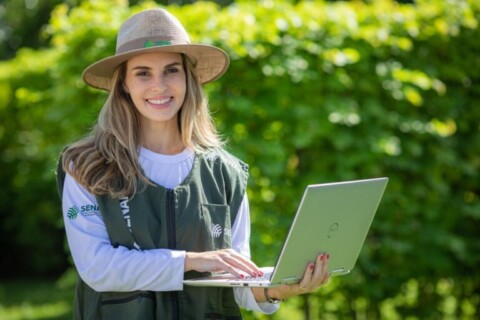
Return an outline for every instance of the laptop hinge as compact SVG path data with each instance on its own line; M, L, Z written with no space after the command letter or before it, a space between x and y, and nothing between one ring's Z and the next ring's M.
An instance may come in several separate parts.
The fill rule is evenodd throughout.
M344 268L337 268L331 271L331 275L334 276L344 275L350 273L351 270Z
M288 277L283 279L281 283L284 284L291 284L299 282L301 280L298 277L294 276L290 277Z

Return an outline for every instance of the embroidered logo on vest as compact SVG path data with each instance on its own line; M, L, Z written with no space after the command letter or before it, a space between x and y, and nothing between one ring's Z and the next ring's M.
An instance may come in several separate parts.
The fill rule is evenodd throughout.
M222 233L222 227L218 224L211 224L210 226L210 230L212 234L213 237L216 238L220 237Z
M222 230L222 226L219 224L213 224L213 222L210 226L210 231L213 237L216 238L220 237L222 234L222 232L227 236L231 236L231 229L225 228Z

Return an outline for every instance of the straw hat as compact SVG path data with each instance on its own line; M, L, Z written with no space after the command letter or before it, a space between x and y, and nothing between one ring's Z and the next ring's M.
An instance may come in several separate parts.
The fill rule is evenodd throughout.
M228 55L222 50L214 46L198 44L191 44L188 34L179 21L172 15L164 9L149 9L132 16L121 24L117 37L116 50L115 55L103 59L87 67L83 73L83 79L89 86L109 91L112 85L112 78L115 68L135 55L154 52L174 52L187 54L196 64L196 69L200 82L204 84L217 79L225 72L229 64Z

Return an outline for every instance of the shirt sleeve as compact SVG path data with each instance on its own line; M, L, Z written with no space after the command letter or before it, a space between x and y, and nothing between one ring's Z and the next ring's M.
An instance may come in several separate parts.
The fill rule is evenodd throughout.
M157 249L141 251L133 250L120 246L115 248L111 245L106 228L98 208L96 198L80 185L68 174L65 179L62 200L62 209L67 239L73 260L81 278L96 291L133 291L137 290L166 291L182 290L183 286L185 252L166 249Z
M250 214L248 198L246 193L240 207L232 228L232 248L246 257L250 258ZM260 312L266 314L271 314L275 312L279 309L279 304L272 304L267 302L263 303L258 303L255 299L253 293L250 288L241 288L235 287L233 289L236 302L239 306L248 310Z

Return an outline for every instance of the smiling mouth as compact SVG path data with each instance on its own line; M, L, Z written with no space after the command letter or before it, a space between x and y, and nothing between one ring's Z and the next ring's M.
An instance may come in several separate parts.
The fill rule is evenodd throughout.
M171 101L172 99L172 97L167 97L169 98L159 99L147 99L147 103L148 102L155 105L162 105L167 103Z

